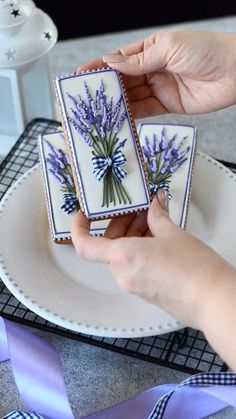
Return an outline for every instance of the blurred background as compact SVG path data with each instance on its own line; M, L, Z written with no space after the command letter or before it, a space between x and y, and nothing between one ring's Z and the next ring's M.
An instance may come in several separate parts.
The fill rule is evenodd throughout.
M118 1L104 0L61 0L57 3L46 0L36 0L37 7L41 8L51 16L58 29L60 40L106 33L123 31L125 30L164 25L168 24L227 16L236 15L236 4L235 0L215 0L197 1L191 0L187 2L179 1L165 1L152 0L144 1L140 8L140 1L116 0Z

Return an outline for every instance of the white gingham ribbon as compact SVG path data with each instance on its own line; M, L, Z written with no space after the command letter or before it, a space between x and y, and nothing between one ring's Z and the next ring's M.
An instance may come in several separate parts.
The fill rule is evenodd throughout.
M162 396L158 401L155 406L148 418L149 419L163 419L169 400L176 390L180 389L182 387L190 387L221 386L227 386L236 385L236 374L229 372L221 372L217 373L200 373L190 377L181 382L175 389L170 391Z

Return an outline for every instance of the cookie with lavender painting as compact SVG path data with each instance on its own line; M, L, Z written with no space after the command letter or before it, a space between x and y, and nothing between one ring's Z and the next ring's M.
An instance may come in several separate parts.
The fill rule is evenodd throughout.
M57 244L67 244L71 243L71 229L72 219L75 213L79 208L79 203L76 194L74 181L72 175L72 171L65 144L63 132L56 131L42 135L39 139L39 153L44 185L45 199L49 226L52 239ZM103 234L108 224L108 220L99 220L91 223L90 233L93 235L99 235Z
M150 201L147 173L145 169L144 161L134 122L131 116L121 77L117 70L107 69L101 69L59 77L56 81L56 89L61 111L65 135L68 146L77 196L82 210L89 219L102 219L142 210L148 208Z
M173 221L182 228L186 226L189 199L191 190L191 180L196 144L196 127L191 125L173 124L151 123L144 123L139 126L138 131L148 175L150 191L152 195L156 194L159 188L167 191L169 196L169 209L170 215Z

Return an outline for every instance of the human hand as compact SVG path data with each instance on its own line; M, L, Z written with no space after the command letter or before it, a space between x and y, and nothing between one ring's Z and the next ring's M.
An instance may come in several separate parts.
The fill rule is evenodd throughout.
M78 68L78 71L101 67L106 63L110 66L121 71L124 76L124 80L131 108L134 118L140 118L169 112L174 113L184 113L189 114L211 112L231 105L236 103L236 34L232 33L205 32L179 29L181 30L164 30L153 34L141 41L126 46L115 51L111 54L104 56L104 60L98 59L90 62Z
M206 311L210 306L216 290L230 268L228 264L212 250L194 237L177 227L170 219L166 210L167 205L166 196L162 189L158 193L158 200L154 197L145 222L145 213L137 216L131 215L117 219L113 219L106 233L106 237L93 237L89 235L89 222L80 210L75 217L72 229L72 239L77 252L82 257L107 263L121 288L128 292L136 294L150 302L158 305L187 325L202 329Z

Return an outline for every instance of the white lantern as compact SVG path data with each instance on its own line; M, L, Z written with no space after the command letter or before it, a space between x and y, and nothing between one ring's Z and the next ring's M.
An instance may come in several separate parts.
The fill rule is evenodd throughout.
M53 95L49 64L49 52L55 44L57 40L57 31L56 27L48 15L36 7L32 0L0 0L0 146L1 154L8 149L22 132L26 124L34 118L39 117L54 118Z

